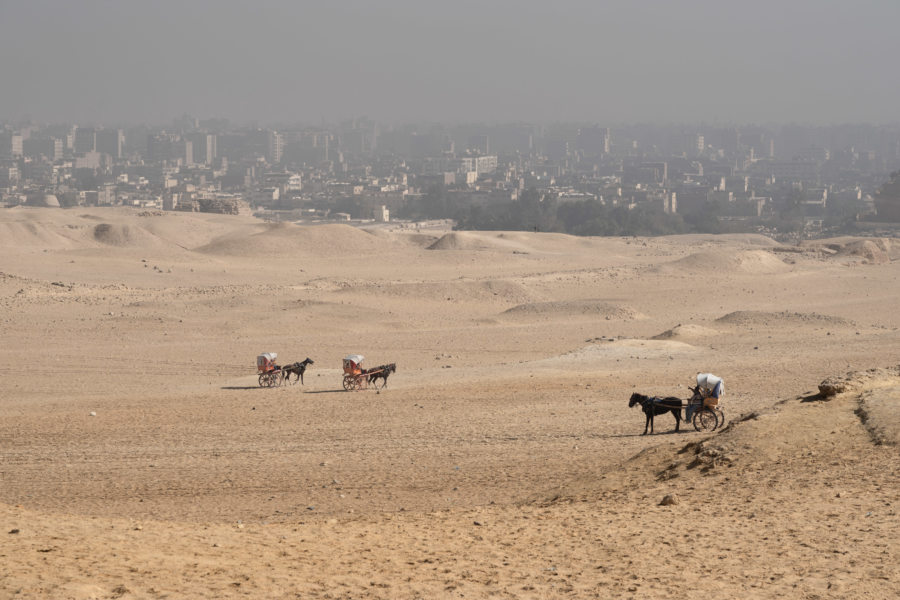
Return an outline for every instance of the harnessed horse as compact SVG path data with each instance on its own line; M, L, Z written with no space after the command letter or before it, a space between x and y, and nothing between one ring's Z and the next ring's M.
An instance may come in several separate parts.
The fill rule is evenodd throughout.
M629 401L629 409L639 403L646 417L645 429L642 435L647 434L648 427L652 435L653 431L654 417L671 411L676 421L675 433L679 431L681 419L681 411L683 404L682 399L675 397L671 397L661 398L648 396L634 392Z

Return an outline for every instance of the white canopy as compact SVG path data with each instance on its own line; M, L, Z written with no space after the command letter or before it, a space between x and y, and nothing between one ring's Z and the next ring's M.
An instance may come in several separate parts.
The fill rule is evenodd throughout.
M347 361L351 361L358 365L359 364L364 360L364 356L356 354L352 354L347 356L344 360Z

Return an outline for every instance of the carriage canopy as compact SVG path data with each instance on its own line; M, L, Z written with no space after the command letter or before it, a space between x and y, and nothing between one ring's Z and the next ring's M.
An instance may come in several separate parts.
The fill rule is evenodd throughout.
M263 353L257 356L257 363L258 371L262 372L266 372L271 370L274 368L275 360L277 357L277 353Z
M345 373L354 374L358 374L362 371L360 366L364 358L362 355L352 354L343 359L343 368Z

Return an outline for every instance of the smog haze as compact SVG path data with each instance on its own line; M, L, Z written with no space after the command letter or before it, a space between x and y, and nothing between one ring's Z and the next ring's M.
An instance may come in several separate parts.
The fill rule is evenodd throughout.
M895 122L900 80L893 75L900 45L895 29L900 17L900 4L892 2L825 3L817 1L730 3L708 1L670 2L482 2L428 3L399 0L383 2L194 1L190 2L41 1L0 3L0 77L4 83L0 118L107 123L161 123L183 113L261 123L330 121L360 115L387 122L436 121L756 122L873 123Z

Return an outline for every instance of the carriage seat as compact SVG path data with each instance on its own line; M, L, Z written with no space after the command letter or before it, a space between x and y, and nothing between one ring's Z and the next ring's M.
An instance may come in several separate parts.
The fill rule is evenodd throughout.
M358 375L362 374L362 370L360 366L356 363L349 360L345 360L343 366L343 373L350 375Z

